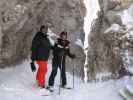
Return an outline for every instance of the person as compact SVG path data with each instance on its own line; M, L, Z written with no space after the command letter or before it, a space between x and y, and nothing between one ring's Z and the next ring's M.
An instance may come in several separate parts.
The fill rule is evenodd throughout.
M32 62L33 62L37 61L36 62L38 65L39 66L37 72L36 77L37 85L42 88L45 88L45 78L47 71L47 63L50 53L51 46L50 42L48 38L47 31L48 31L48 27L47 25L43 25L40 27L40 31L36 33L36 34L32 41L31 52L32 50L31 57ZM35 71L34 67L33 68ZM33 67L33 63L32 64Z
M58 38L56 43L55 41L55 44L53 48L53 52L52 67L52 71L50 76L49 79L48 87L46 88L50 88L48 89L53 90L54 82L55 77L57 73L57 69L60 68L61 74L61 87L65 87L67 84L66 76L65 63L66 58L67 54L70 58L74 59L76 57L75 55L70 53L69 45L70 43L67 39L67 32L63 32L65 31L61 32L59 38Z

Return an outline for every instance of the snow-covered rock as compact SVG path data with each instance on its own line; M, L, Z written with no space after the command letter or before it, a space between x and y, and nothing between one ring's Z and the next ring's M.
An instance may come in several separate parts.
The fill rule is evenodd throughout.
M84 49L84 47L83 43L81 39L77 39L75 42L75 44L79 46L83 49Z
M125 67L130 67L130 70L133 69L132 64L133 66L133 61L130 59L127 66L127 64L125 60L123 60L123 59L126 54L125 55L123 54L127 51L130 56L129 58L131 58L131 57L133 53L132 51L133 47L132 37L133 25L132 6L133 1L131 0L99 0L100 9L101 11L97 13L98 17L92 24L90 33L88 38L89 42L88 55L88 69L92 71L89 71L88 73L88 77L92 77L92 79L93 79L97 78L97 74L101 72L101 73L108 72L110 73L111 71L112 75L110 76L118 76L119 73L122 68Z
M110 26L107 30L106 29L104 33L113 33L113 32L117 33L121 31L121 26L118 24L112 24L111 27Z

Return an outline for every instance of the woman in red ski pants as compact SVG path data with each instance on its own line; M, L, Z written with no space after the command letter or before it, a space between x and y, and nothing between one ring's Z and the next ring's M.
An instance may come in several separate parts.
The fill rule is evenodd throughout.
M32 42L31 52L32 50L31 59L32 61L36 61L39 67L38 66L38 70L37 73L36 78L38 85L39 86L43 88L45 88L45 78L47 71L47 62L49 57L51 46L51 45L46 33L47 33L48 27L46 26L41 26L39 33L38 31L37 33L33 39Z

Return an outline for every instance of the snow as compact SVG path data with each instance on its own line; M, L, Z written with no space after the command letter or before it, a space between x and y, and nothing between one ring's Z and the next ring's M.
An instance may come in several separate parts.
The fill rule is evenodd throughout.
M129 8L125 10L121 13L120 13L123 24L125 25L127 29L125 29L130 31L126 31L128 32L123 36L123 38L127 38L128 40L133 41L133 11L132 13L133 9L133 4L131 4ZM128 71L133 72L133 65L132 61L133 63L133 58L131 52L130 51L126 49L127 50L125 50L121 53L123 53L123 60L127 70L130 70Z
M112 73L110 72L111 73L107 72L103 72L101 73L97 73L96 78L97 79L100 81L101 81L105 78L110 78Z
M133 24L133 16L131 10L133 7L133 5L131 5L128 9L124 10L120 15L121 15L122 22L125 26L126 24L126 26L128 29L132 28Z
M84 48L87 48L89 46L88 41L88 37L90 33L91 29L91 27L93 20L97 18L97 13L100 9L98 0L84 0L84 3L86 7L87 11L86 17L84 19L84 27L85 35Z
M125 85L130 82L131 83L133 79L131 78L126 77L122 79L118 80L112 80L104 82L97 82L99 83L91 82L86 84L81 81L80 78L76 77L75 78L75 88L71 90L61 90L61 94L60 95L58 94L59 90L58 88L59 82L59 72L58 74L55 83L55 91L53 95L45 97L39 95L39 91L40 89L35 86L35 73L32 73L30 68L29 61L26 61L22 63L22 64L12 68L2 69L0 71L0 98L3 98L0 100L45 100L68 100L122 100L118 93L119 89L123 88L124 86ZM68 85L71 86L72 86L72 76L68 73L67 72ZM49 61L49 71L46 79L47 81L45 82L48 82L48 78L51 70L51 61Z
M133 67L132 63L133 61L133 57L131 56L131 52L130 52L127 50L125 50L123 56L124 66L125 66L127 70L133 73Z
M92 22L95 21L93 20L97 18L97 13L100 9L99 3L98 0L84 0L84 3L86 7L87 11L86 17L84 19L84 27L85 35L84 46L84 50L87 48L89 48L89 43L88 42L89 36L91 29ZM88 77L87 73L87 69L85 67L84 70L85 74L84 72L85 76L85 78L84 79L86 83L87 80L87 75ZM87 58L87 53L84 54L86 54L86 58L85 62L88 61ZM86 66L86 63L85 64Z
M107 30L106 29L104 33L117 32L119 32L121 30L121 26L115 23L111 25L111 28L110 26Z
M84 47L83 43L81 39L77 39L75 42L75 44L79 46L83 49L84 49Z
M88 74L87 76L88 68L86 67L84 67L84 82L87 83L88 81Z
M133 9L133 5L132 3L128 10L128 14L133 18L133 11L132 13Z
M88 66L88 50L85 49L84 52L86 56L84 66L84 82L87 83L88 81L88 69L89 71Z
M19 4L15 6L14 10L18 13L23 13L24 14L26 9L28 8L24 6L23 6Z

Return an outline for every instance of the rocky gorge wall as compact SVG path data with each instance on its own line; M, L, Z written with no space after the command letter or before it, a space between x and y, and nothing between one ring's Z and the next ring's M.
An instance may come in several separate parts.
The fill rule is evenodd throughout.
M132 35L129 34L132 33L132 28L133 26L132 21L133 21L131 18L133 17L131 12L132 6L131 6L133 2L132 0L98 0L100 7L100 11L97 12L98 18L94 20L91 27L91 31L88 38L89 38L88 44L89 42L88 53L88 65L86 66L88 69L88 74L89 80L96 79L100 73L102 73L104 78L104 72L106 77L116 78L122 75L119 75L124 73L120 73L121 68L122 69L125 69L129 71L129 67L132 68L133 62L132 57L133 51ZM131 20L129 20L129 15L130 17ZM126 56L125 58L125 55L128 55L128 57ZM128 65L127 63L128 61Z
M84 18L86 11L82 0L0 0L0 68L1 68L19 63L30 55L30 51L31 41L36 32L39 30L40 25L44 24L48 24L49 27L52 31L53 32L57 34L65 29L68 33L68 38L71 42L72 52L74 52L77 56L75 63L77 73L83 74L84 57L84 53L83 49L79 46L75 44L75 41L80 40L83 44L84 38L84 29L83 31ZM68 62L67 64L69 71L72 67L72 61L68 59Z

